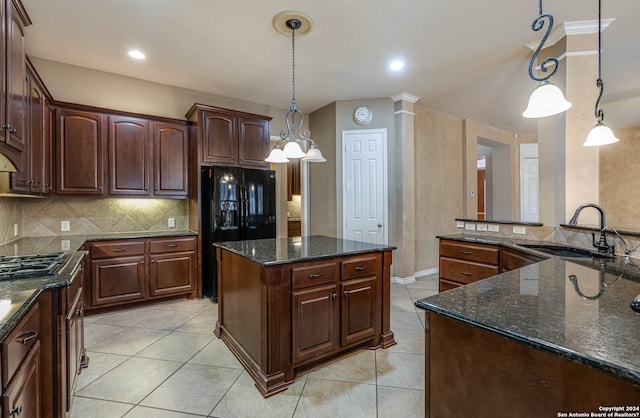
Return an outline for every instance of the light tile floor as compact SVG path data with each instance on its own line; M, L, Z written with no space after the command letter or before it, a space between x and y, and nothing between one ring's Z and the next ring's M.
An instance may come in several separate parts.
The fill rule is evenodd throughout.
M187 417L332 417L394 417L424 417L424 312L414 306L415 300L437 293L437 275L418 277L416 282L407 285L391 284L391 326L398 344L386 350L361 350L299 375L294 384L282 393L264 400L255 387L252 380L221 340L217 339L212 332L217 316L217 306L209 300L183 300L85 318L85 341L91 365L80 374L72 410L72 418L128 417L178 418Z

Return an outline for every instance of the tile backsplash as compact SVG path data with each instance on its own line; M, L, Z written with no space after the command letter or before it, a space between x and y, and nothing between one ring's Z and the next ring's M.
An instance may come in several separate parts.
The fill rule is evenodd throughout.
M154 199L112 199L90 198L50 198L46 199L22 200L22 237L66 235L83 235L87 234L153 231L162 231L174 229L188 229L188 200ZM61 221L68 221L70 227L68 232L61 231ZM175 218L175 228L168 228L168 218ZM3 219L2 228L2 232L6 229Z
M21 199L0 197L0 244L16 239L22 234L21 227ZM18 224L18 236L14 236L14 224Z

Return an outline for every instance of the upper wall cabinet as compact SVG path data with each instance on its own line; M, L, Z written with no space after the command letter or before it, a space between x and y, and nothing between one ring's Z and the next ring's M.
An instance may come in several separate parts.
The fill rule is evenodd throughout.
M56 194L96 195L100 196L105 194L104 186L107 137L107 116L102 113L76 110L72 109L58 108L56 112L56 131L55 142L56 146L57 176Z
M199 149L199 160L202 165L218 165L237 166L257 168L268 168L270 164L263 160L268 156L270 144L269 122L272 118L203 105L195 104L187 114L187 118L198 123Z
M149 177L150 148L151 144L150 135L151 122L148 120L115 115L109 115L109 142L108 146L109 152L109 195L136 195L141 196L150 194Z
M154 193L156 196L177 197L189 197L188 181L189 134L188 126L184 125L174 124L159 122L153 122L153 129L154 169Z
M0 115L0 152L6 155L18 166L21 162L21 157L19 153L25 149L27 138L27 123L26 119L28 90L26 75L26 61L24 31L24 27L30 25L31 21L19 1L5 0L0 0L0 61Z

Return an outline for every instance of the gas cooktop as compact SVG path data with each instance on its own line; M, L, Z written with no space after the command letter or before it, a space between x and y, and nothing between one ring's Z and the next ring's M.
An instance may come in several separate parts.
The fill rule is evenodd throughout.
M41 254L18 256L0 256L0 280L38 276L43 276L56 274L64 262L67 254L66 252L57 252L59 253Z

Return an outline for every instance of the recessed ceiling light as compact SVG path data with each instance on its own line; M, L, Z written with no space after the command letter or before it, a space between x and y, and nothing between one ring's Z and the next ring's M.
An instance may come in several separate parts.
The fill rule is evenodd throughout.
M390 63L389 68L394 71L398 71L404 68L405 64L404 61L400 60L395 60Z
M145 54L138 50L130 50L128 53L129 56L133 58L138 60L142 60L146 58Z

